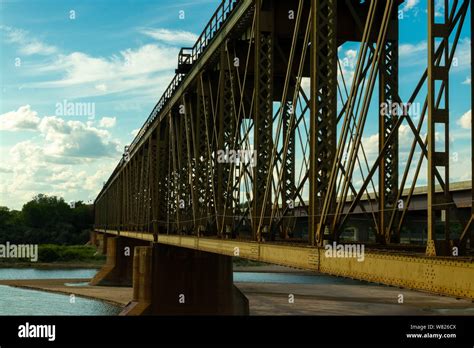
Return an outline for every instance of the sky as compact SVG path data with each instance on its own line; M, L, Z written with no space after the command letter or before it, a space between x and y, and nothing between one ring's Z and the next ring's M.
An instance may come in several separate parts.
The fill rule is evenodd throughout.
M38 193L61 196L67 201L93 201L120 159L125 145L129 144L172 79L177 62L179 48L192 46L219 3L219 0L140 0L136 1L92 0L0 0L0 206L18 209ZM470 37L468 16L461 35L454 65L450 75L450 132L451 151L458 154L452 158L451 181L470 180L470 119L471 115L470 92ZM407 0L400 8L403 17L400 21L400 93L403 100L408 98L426 67L426 0ZM358 43L347 43L339 48L339 57L343 63L345 78L351 80L358 51ZM377 122L368 122L363 142L372 158L377 153ZM408 129L403 125L400 135L402 153L410 138Z

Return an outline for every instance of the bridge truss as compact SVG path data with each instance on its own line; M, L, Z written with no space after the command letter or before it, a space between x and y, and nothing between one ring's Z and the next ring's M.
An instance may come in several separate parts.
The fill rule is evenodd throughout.
M426 255L431 256L451 255L454 247L466 255L472 247L474 209L468 217L459 213L450 191L449 102L449 74L469 7L470 0L444 1L442 8L435 7L435 0L427 0L428 36L427 64L411 94L399 89L399 31L400 1L302 0L223 0L194 46L180 50L176 75L95 200L96 230L146 234L157 242L160 236L173 235L269 243L290 243L303 246L323 247L325 243L340 242L344 230L356 216L355 208L361 208L374 237L373 245L399 246L416 183L427 180ZM337 50L350 42L357 45L357 60L349 72ZM378 124L378 141L373 145L367 141L369 124ZM411 143L399 144L401 130L410 134ZM364 196L374 198L370 210L360 203ZM422 105L420 114L415 117L411 107L418 102ZM307 226L300 226L301 213L308 218ZM461 226L459 233L452 230L453 222ZM401 145L406 151L401 159ZM408 196L401 195L408 188Z

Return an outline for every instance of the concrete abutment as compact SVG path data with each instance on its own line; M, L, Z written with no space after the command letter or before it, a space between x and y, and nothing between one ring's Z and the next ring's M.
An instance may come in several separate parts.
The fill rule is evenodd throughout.
M106 236L107 260L106 264L92 280L91 285L128 286L133 285L133 298L120 315L249 315L249 301L238 288L233 285L233 272L232 257L223 255L133 239L121 237L114 237ZM126 247L131 247L128 255L124 251Z

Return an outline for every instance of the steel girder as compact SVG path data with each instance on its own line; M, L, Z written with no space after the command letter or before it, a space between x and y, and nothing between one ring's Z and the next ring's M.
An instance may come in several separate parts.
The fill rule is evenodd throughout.
M235 98L234 82L235 76L233 67L229 65L229 58L229 50L230 48L227 42L222 45L220 52L219 75L219 97L218 140L217 151L221 151L225 153L231 150L235 150L237 134L236 120L237 114ZM234 169L235 165L227 161L217 162L217 197L218 217L217 215L218 231L219 235L222 236L230 234L233 227L234 206L233 193ZM219 154L217 158L219 161Z
M337 12L337 0L312 0L311 7L312 28L311 37L311 66L310 129L310 173L309 178L310 182L309 211L309 235L310 243L321 245L323 241L323 236L326 226L321 226L321 211L328 187L328 183L336 153L337 107L337 26L336 20ZM334 211L336 200L335 196L330 199L329 214Z
M209 112L209 96L203 83L202 74L197 83L197 96L195 126L193 129L194 133L194 153L195 175L196 211L196 232L198 235L207 231L213 205L210 185L209 185L211 161L208 144L209 144L208 132Z
M379 120L379 153L383 148L387 139L393 131L394 127L398 120L398 108L392 107L399 104L395 101L398 93L398 15L394 10L389 27L396 39L387 40L384 44L380 67L379 84L380 117ZM377 241L384 244L390 242L392 231L388 230L389 224L390 209L397 205L399 169L399 158L398 129L393 136L393 139L382 157L379 172L379 229L377 232Z
M253 172L253 185L252 230L254 239L259 240L263 240L263 234L268 233L270 229L271 199L265 199L265 194L267 190L268 177L272 170L270 167L273 144L273 135L272 131L273 117L273 69L274 41L273 12L263 7L264 0L256 0L255 12L256 11L255 39L254 53L255 51L254 91L255 95L254 120L254 148L257 154L257 158L256 165ZM267 6L270 2L264 2ZM263 217L263 221L259 220Z
M436 245L436 231L437 219L436 212L441 212L440 221L444 231L446 243L449 239L449 212L451 208L450 204L449 179L449 63L449 10L448 1L445 0L442 10L442 23L435 22L435 4L436 0L428 0L428 141L427 145L428 155L428 224L427 255L445 254L447 250L439 250L448 247L445 243L443 247ZM436 169L443 175L444 186L440 181L442 192L441 196L436 195L435 187L436 183ZM443 45L443 51L439 60L435 60L435 50L438 45ZM435 136L438 132L440 137L440 143L444 143L444 149L438 149ZM436 102L438 98L442 100L441 104Z
M192 82L176 86L187 114L176 114L177 103L165 107L157 127L136 145L130 161L125 161L96 201L96 224L110 229L160 233L204 232L225 237L231 229L233 237L245 215L251 217L253 237L257 240L267 239L264 233L280 227L283 238L291 237L294 219L290 207L298 196L303 206L304 181L309 182L309 234L311 243L321 245L326 231L336 238L335 230L341 230L369 185L365 179L359 193L351 183L358 146L351 157L349 171L342 164L343 153L336 161L337 89L337 51L336 0L311 0L300 2L306 5L311 1L311 46L303 45L311 52L310 67L311 79L310 114L310 129L308 135L310 154L310 168L297 187L295 181L295 132L299 127L291 124L291 110L295 101L283 98L282 128L283 140L288 146L273 159L275 148L282 144L273 138L274 126L273 104L281 89L272 84L281 82L283 61L274 60L274 53L288 48L288 33L280 34L281 28L274 28L275 0L255 0L254 34L249 30L236 41L236 35L220 36L220 52L214 52L211 64L199 64L199 72L193 72ZM429 161L429 236L428 255L441 254L440 243L436 243L436 226L444 228L445 240L449 240L449 211L454 204L449 191L449 172L448 51L448 44L454 47L459 38L449 43L449 35L462 14L452 14L448 24L447 5L444 14L445 23L434 23L434 1L430 0L429 62L427 74L423 78L428 78L428 141L424 148L420 136L423 122L418 130L410 124L418 144ZM409 203L405 201L403 213L393 212L402 189L398 187L398 128L405 115L380 115L378 167L367 168L370 178L379 172L379 197L378 243L396 242ZM389 34L390 39L383 42L379 70L379 103L401 102L398 92L398 37ZM252 149L252 145L243 140L240 117L253 119L254 148L258 154L256 167L235 166L231 163L217 163L217 150L247 148ZM350 189L335 188L331 195L327 195L328 179L335 166L341 174L349 173L343 184L350 188L355 198L347 210L336 198L340 192L344 202ZM236 47L241 50L245 39L249 44L251 71L235 69L231 64ZM461 241L466 241L472 230L474 211L473 207L471 219L463 231ZM441 132L445 144L442 150L435 146L434 134ZM306 75L308 70L305 65L303 74L289 69L292 81ZM434 195L435 180L441 184L443 193ZM250 189L243 193L243 177L251 182ZM242 87L241 75L249 79L251 88ZM436 58L435 44L443 47L441 58ZM239 112L243 103L251 103L250 111ZM363 122L356 132L357 137L363 136L364 126ZM324 216L328 221L334 216L333 223L324 221L321 212L325 201ZM240 194L247 194L247 202L240 202ZM392 30L398 24L394 16L391 20ZM281 171L281 178L275 179L273 171ZM372 41L377 32L375 28L367 42ZM421 88L416 87L412 102ZM219 82L212 77L219 72ZM444 211L441 219L438 211Z
M284 103L283 118L283 144L288 144L286 154L285 163L281 163L283 168L282 183L282 212L283 216L280 236L284 239L286 239L291 236L295 221L294 216L294 208L296 199L295 172L295 132L295 118L291 116L296 113L295 107L292 100L289 100Z

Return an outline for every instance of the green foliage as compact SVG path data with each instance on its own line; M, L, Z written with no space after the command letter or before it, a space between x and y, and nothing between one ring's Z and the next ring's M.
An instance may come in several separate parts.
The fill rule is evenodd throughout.
M86 261L103 260L104 256L96 253L96 248L91 246L77 246L79 245L67 246L46 244L44 245L40 245L38 250L39 256L39 262L57 262L80 261Z
M24 205L21 211L10 210L6 207L0 207L0 243L4 243L7 241L18 244L49 244L72 245L83 244L87 242L89 238L89 231L92 227L93 223L93 206L84 204L83 202L76 202L73 209L61 198L40 194Z
M246 267L259 266L268 265L267 263L246 259L241 258L237 257L233 257L233 265L236 266Z

